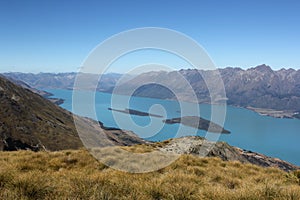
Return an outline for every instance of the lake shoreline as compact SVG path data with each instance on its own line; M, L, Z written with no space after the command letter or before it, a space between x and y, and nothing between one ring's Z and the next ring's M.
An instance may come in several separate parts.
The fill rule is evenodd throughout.
M285 110L278 110L266 108L257 108L249 106L242 106L230 104L226 104L226 106L230 106L238 108L242 108L245 109L250 110L257 113L262 116L267 116L275 118L288 119L300 119L300 112L291 111ZM218 105L218 103L199 102L187 102L190 103L196 103L200 105L202 104L213 105ZM156 99L158 98L147 97L135 96L133 97L146 98ZM98 91L97 89L97 92L107 93L108 94L112 94L111 92L103 91ZM172 99L159 99L162 100L172 101L176 101L178 100ZM73 88L68 88L65 90L69 90L71 91L75 89ZM119 94L117 95L121 95L123 94Z
M300 118L295 116L299 115L299 112L288 111L284 110L267 109L265 108L258 108L247 106L249 107L244 107L247 109L255 112L262 116L267 116L276 118L289 119L300 119Z
M259 152L272 157L276 157L298 165L300 166L300 162L298 158L299 152L298 148L299 134L300 125L297 120L289 119L284 119L262 116L248 109L228 104L226 114L226 121L224 125L226 129L230 130L232 136L225 134L221 134L220 139L221 141L225 141L234 146L250 150L255 152ZM168 112L168 118L175 118L181 115L177 112L180 108L175 101L149 98L135 97L134 95L131 100L134 106L132 109L148 111L152 104L162 103L165 105ZM116 123L113 120L112 113L107 108L111 106L110 101L112 93L96 92L96 96L99 100L96 105L98 116L97 121L102 121L106 126L113 127L117 127ZM60 106L70 111L72 110L72 90L54 90L45 90L55 94L55 97L66 99L65 103ZM174 131L177 131L178 123L170 126L167 126L153 137L148 139L152 141L163 141L174 135ZM210 119L211 104L206 103L201 103L201 117L208 119ZM136 119L140 125L149 123L147 118L140 117ZM203 135L205 133L200 130L199 135ZM277 151L280 147L283 151ZM120 106L126 108L128 105ZM138 102L144 102L139 104L135 104ZM136 130L129 129L135 132ZM123 94L119 96L122 98ZM219 105L213 105L217 107ZM284 151L286 153L280 153ZM138 134L142 133L136 132ZM274 144L279 144L275 146Z

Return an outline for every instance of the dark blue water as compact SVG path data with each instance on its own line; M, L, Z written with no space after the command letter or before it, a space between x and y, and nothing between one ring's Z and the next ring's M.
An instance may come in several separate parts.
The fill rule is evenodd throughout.
M280 119L260 115L250 110L228 106L226 116L224 127L232 133L228 135L222 134L219 140L228 142L231 145L257 152L270 156L280 158L300 166L300 120L296 119ZM120 127L115 121L111 111L107 109L111 106L111 94L97 92L95 98L96 104L95 106L98 120L103 122L107 126L117 127L133 131L141 137L154 141L159 141L174 137L178 137L195 132L201 136L205 136L206 131L193 129L187 126L184 132L176 135L179 125L177 124L170 125L162 123L162 119L167 118L180 117L180 107L178 102L156 99L135 97L131 97L129 105L131 109L157 114L156 109L150 109L153 104L160 104L165 108L166 112L164 118L152 118L153 127L147 127L151 120L147 117L137 116L113 112L123 122L128 122L128 117L141 127L135 127L129 123L125 123ZM72 112L72 91L68 90L47 89L47 91L53 93L56 97L65 99L65 103L60 106ZM210 114L211 106L206 104L199 105L201 117L210 119ZM92 117L86 110L82 109L75 114ZM127 108L123 105L121 100L119 104L113 108L123 109ZM159 127L162 126L162 129L155 130Z

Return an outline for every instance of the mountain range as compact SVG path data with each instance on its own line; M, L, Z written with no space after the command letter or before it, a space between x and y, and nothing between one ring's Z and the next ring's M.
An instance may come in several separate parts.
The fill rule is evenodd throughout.
M217 69L223 81L227 100L227 104L240 107L249 108L259 112L264 112L271 115L276 114L280 117L296 117L300 110L300 70L288 69L283 69L276 71L272 70L269 66L261 65L256 67L245 70L238 68L231 68ZM206 83L211 84L214 88L215 82L219 80L215 70L204 70L188 69L175 72L148 72L135 77L119 86L119 91L124 94L140 85L143 85L135 91L134 95L146 97L151 97L167 99L176 99L175 94L168 90L168 88L176 86L176 96L188 101L193 99L191 93L187 93L188 88L180 76L187 80L195 92L199 103L213 103L210 96L215 94L210 94ZM150 84L144 85L142 84L152 82L160 84ZM167 86L167 88L162 85Z
M228 67L223 69L217 69L223 81L226 94L227 104L251 109L264 114L279 117L299 117L300 105L300 70L290 69L283 69L275 71L268 66L263 64L246 70L239 68ZM211 70L184 69L170 72L160 71L148 72L130 77L122 82L117 92L123 94L127 94L133 88L137 88L132 95L145 97L167 99L176 99L175 95L169 88L162 85L171 86L176 86L176 94L181 100L192 101L191 95L186 92L186 84L178 77L181 76L189 83L195 92L199 103L212 103L209 91L206 83L212 84L216 79L216 70ZM39 88L72 89L77 73L61 73L57 74L45 73L34 74L26 73L4 73L4 75L16 80L21 80L33 88ZM98 91L111 93L122 76L121 74L104 74L98 83L91 83L91 88L98 84L97 89Z

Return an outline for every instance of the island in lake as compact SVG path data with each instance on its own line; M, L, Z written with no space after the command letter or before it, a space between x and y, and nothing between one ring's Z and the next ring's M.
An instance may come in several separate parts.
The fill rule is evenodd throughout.
M207 132L218 133L229 134L230 132L219 125L210 121L197 116L186 116L182 117L163 120L163 122L167 124L171 124L180 123L186 126L188 126L199 129L209 131Z
M127 109L127 108L124 110L115 109L111 108L108 108L108 110L116 111L119 112L132 115L145 116L149 116L161 118L164 116L149 113L136 110L132 109Z

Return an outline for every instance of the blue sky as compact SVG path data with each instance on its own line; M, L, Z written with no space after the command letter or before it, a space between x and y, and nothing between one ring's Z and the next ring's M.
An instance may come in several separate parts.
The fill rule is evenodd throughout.
M29 72L56 72L77 71L79 67L92 49L105 39L124 30L142 27L161 27L173 29L190 36L203 46L218 67L224 67L229 66L247 68L264 63L270 65L273 69L288 68L300 69L300 5L298 1L285 0L262 1L254 0L250 1L246 0L228 1L224 0L188 1L155 0L149 1L77 1L55 0L50 1L32 0L21 1L11 0L0 0L0 72L14 71ZM122 70L126 70L126 63ZM131 64L128 58L127 65Z

